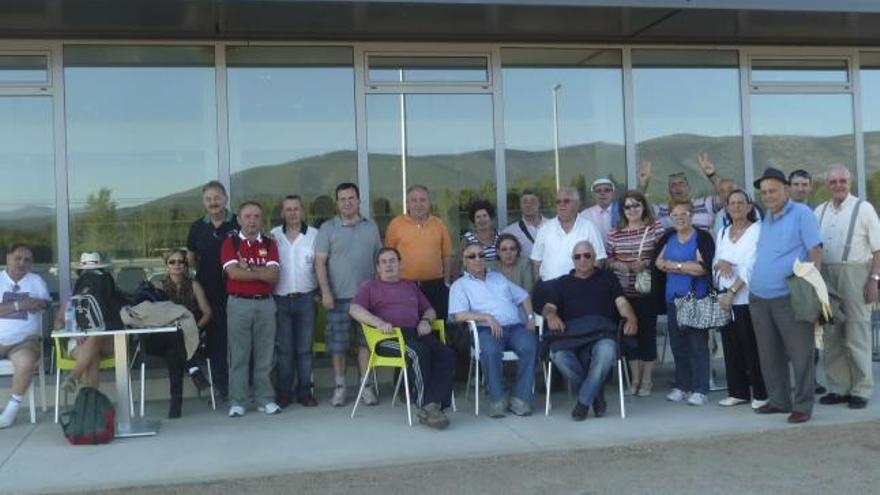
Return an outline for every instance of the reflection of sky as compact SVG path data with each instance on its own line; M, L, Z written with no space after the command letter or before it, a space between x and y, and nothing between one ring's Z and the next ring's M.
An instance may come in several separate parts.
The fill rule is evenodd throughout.
M862 115L864 131L880 131L880 70L862 70L860 80L862 93L863 109Z
M53 154L52 101L51 97L0 97L0 177L3 177L4 190L0 197L0 211L14 210L26 205L49 207L54 206L54 158ZM9 181L8 177L14 177L15 181Z
M793 135L817 137L836 136L853 133L852 97L848 94L826 94L794 95L762 94L752 95L751 114L753 135Z
M635 127L636 140L640 142L658 137L682 133L689 133L715 137L726 136L736 136L741 134L739 96L739 71L734 68L717 68L707 69L637 68L633 71Z

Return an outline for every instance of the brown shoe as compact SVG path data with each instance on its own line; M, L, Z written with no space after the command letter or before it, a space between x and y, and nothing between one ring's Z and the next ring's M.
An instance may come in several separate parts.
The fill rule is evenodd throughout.
M762 406L755 410L756 413L761 414L789 413L789 411L784 410L777 407L769 403Z
M807 422L811 417L811 415L806 413L796 411L791 413L787 419L788 423L797 424Z
M318 406L318 401L310 394L305 396L298 398L297 402L305 407L314 407Z

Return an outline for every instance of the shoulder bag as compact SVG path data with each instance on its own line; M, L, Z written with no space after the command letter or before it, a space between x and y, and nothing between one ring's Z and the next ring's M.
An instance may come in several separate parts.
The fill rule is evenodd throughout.
M645 268L637 274L634 287L639 294L650 294L652 291L652 277L650 269ZM647 235L651 229L649 225L645 231L641 240L637 256L637 260L641 260L641 256Z
M695 278L692 278L690 291L684 296L675 298L674 303L676 310L676 318L678 325L699 329L707 329L723 327L731 320L729 312L721 308L717 290L710 284L707 296L697 299L695 288Z

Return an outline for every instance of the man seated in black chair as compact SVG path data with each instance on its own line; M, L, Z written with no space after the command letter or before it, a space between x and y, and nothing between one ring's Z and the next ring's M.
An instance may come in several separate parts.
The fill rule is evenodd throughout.
M580 241L573 247L572 256L575 268L568 274L553 280L546 291L546 300L542 311L549 334L544 334L549 343L551 359L561 372L578 390L578 400L571 417L576 421L585 420L591 403L596 417L603 416L607 408L602 388L617 354L617 321L620 314L625 320L623 328L625 335L634 335L637 331L637 320L633 309L627 301L616 276L612 273L596 267L595 252L589 241Z

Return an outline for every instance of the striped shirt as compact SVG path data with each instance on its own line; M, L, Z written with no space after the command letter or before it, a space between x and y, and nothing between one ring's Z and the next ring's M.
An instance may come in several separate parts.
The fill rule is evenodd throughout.
M632 262L638 259L649 260L653 259L656 243L664 235L664 229L658 220L649 226L643 226L639 228L614 228L609 232L606 247L607 254L610 261ZM636 272L615 270L614 271L627 297L636 297L641 295L635 290ZM645 240L639 257L639 249L644 235Z
M498 259L497 252L497 241L500 234L496 230L493 239L489 245L482 244L476 234L472 231L467 231L462 234L465 246L472 244L476 244L480 245L482 251L485 256L486 261L494 261Z

